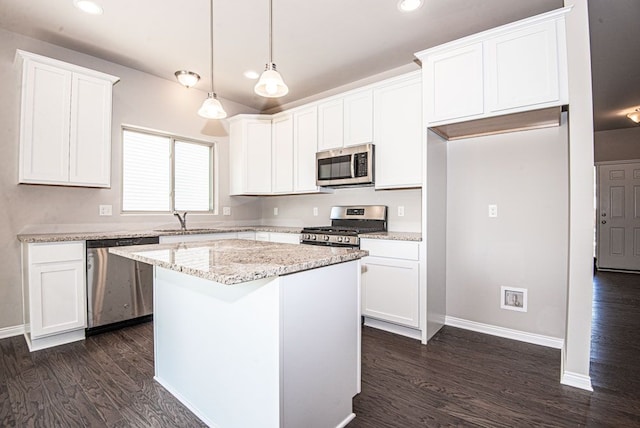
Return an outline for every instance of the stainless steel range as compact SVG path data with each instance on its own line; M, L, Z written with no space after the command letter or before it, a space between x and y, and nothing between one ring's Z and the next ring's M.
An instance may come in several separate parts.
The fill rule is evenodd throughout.
M357 206L334 206L331 210L331 225L324 227L308 227L303 229L301 233L301 243L305 244L344 247L350 247L359 248L360 244L359 235L363 233L382 232L387 231L387 207L380 205L361 205Z

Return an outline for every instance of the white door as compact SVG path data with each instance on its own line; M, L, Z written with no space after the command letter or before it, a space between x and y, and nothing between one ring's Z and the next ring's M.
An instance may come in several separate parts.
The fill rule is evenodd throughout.
M633 163L607 164L598 165L598 211L597 215L598 235L598 269L640 270L640 162Z

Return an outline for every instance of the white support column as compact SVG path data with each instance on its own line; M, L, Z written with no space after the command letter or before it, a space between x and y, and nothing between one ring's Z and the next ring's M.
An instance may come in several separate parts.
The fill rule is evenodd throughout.
M568 60L569 94L569 234L568 287L565 345L563 354L561 383L592 391L591 380L589 374L593 291L593 233L594 229L593 208L593 167L594 163L591 71L588 11L587 0L565 0L565 6L573 6L566 20Z

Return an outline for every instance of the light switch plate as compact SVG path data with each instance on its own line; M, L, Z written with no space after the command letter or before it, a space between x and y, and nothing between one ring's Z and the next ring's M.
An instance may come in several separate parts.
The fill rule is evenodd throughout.
M112 205L99 205L99 215L102 216L112 216Z
M278 207L274 207L273 211L273 215L276 216L279 214L279 210Z
M318 207L313 207L313 216L318 216Z
M490 218L494 218L498 217L498 209L497 205L493 204L492 204L488 206L488 215Z
M227 216L231 215L231 208L229 207L223 207L223 215Z
M403 206L398 206L398 217L403 217L405 214L405 207Z

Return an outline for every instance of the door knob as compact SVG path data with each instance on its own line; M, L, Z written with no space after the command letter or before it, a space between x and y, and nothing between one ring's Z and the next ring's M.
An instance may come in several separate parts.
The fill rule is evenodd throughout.
M606 220L602 220L601 222L602 224L606 224Z

